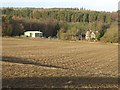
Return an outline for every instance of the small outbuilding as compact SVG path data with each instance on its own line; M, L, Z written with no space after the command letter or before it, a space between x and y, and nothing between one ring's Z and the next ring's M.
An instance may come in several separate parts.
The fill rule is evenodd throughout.
M43 33L39 31L27 31L23 33L25 34L24 35L27 37L43 37Z

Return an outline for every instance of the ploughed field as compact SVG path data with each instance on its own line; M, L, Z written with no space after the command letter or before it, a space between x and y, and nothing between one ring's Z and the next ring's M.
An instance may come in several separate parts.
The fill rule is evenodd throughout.
M71 41L49 40L43 39L21 38L3 38L2 65L2 73L3 81L2 85L3 87L12 88L45 88L45 87L50 88L81 88L98 87L105 88L103 87L113 88L117 88L118 62L118 46L114 44L96 43L91 43L83 41L84 42L78 41Z

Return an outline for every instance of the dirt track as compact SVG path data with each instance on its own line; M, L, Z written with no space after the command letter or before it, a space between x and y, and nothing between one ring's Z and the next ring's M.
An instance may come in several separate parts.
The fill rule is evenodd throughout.
M117 87L118 62L118 47L117 45L109 44L97 43L93 43L74 41L67 41L51 40L33 39L7 38L3 38L3 59L2 63L3 69L3 87L84 87Z

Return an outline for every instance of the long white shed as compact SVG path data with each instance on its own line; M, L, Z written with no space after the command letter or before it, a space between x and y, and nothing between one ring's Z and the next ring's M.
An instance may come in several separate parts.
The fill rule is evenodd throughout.
M43 35L43 33L39 31L27 31L23 33L25 34L24 35L28 37L42 37Z

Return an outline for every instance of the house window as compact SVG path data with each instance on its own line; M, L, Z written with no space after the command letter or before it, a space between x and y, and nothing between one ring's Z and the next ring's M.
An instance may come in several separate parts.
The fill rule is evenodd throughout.
M35 37L40 37L40 34L39 33L35 33Z

